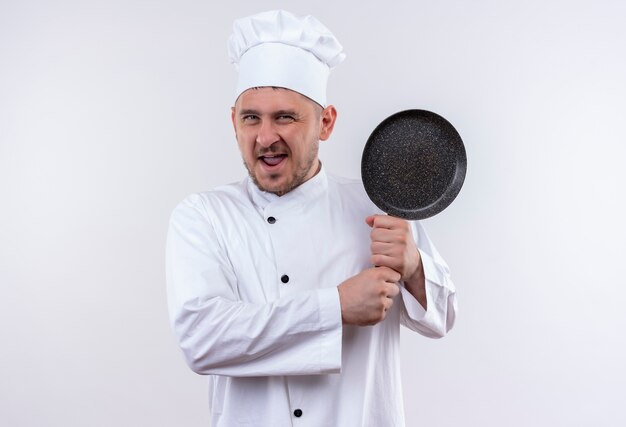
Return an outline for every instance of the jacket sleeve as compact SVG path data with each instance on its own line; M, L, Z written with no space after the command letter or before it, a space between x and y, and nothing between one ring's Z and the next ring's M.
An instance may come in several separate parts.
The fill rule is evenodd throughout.
M410 329L430 338L439 338L444 336L454 325L457 309L455 288L450 276L449 268L434 246L432 242L419 222L415 221L411 223L413 234L422 259L425 276L425 283L427 302L427 310L424 309L408 290L401 285L401 293L403 304L401 311L401 323Z
M338 292L335 287L309 291L261 304L252 304L239 299L237 277L224 248L220 245L214 228L198 195L190 196L177 207L171 216L166 249L166 274L170 319L176 338L190 368L200 374L212 374L232 376L305 375L340 372L341 366L342 323Z

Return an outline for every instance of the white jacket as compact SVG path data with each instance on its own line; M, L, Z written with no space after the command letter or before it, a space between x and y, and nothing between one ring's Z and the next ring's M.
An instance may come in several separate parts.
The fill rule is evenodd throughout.
M404 325L428 337L441 337L454 325L456 298L447 266L417 221L411 224L422 258L426 277L427 313L404 287L383 322L371 327L343 326L337 286L345 280L369 267L370 230L364 219L369 215L380 212L368 199L360 182L328 176L323 168L316 176L282 197L260 191L249 179L186 198L172 213L167 246L167 274L169 309L173 328L188 364L197 373L210 375L211 426L395 426L404 425L401 381L399 365L399 324Z

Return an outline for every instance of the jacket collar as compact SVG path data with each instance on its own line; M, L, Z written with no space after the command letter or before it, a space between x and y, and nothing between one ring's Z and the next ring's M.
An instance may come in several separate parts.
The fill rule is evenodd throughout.
M282 196L260 190L248 175L246 178L245 183L248 194L252 202L256 208L262 211L271 206L272 210L277 209L283 210L298 206L305 206L318 199L321 195L325 193L328 187L328 182L326 172L324 166L322 165L319 172L310 179Z

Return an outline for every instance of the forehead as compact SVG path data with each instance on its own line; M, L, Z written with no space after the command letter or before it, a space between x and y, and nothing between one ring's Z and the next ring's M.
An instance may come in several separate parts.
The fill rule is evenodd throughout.
M260 111L269 110L282 110L286 109L295 110L313 110L317 104L313 101L301 94L290 89L275 87L260 87L247 89L237 99L235 105L235 109L251 109Z

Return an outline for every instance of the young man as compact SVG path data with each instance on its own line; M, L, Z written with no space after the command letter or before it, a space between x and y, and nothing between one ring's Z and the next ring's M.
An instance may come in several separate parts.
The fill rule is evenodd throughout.
M271 11L236 21L230 43L231 60L240 68L232 117L236 138L249 176L242 182L187 197L175 210L171 218L167 252L168 298L173 327L188 363L196 373L210 375L211 426L401 426L404 422L399 363L399 324L430 337L441 337L453 326L456 307L454 288L446 266L419 224L384 215L369 201L360 182L329 175L318 158L319 143L330 138L337 116L336 108L326 104L326 83L330 69L344 59L343 49L328 29L313 17L300 18L283 11Z

